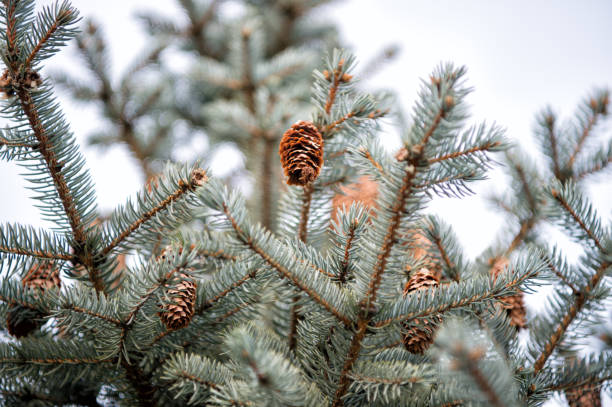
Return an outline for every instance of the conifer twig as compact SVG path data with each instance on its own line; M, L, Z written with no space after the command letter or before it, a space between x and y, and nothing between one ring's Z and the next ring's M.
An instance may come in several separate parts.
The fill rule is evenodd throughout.
M328 115L331 111L332 107L334 103L338 88L339 87L342 75L342 69L344 65L345 60L341 58L336 68L333 72L332 83L331 87L330 87L326 103L324 109Z
M251 279L255 278L257 274L257 270L253 270L247 274L239 280L235 282L229 287L206 301L195 313L200 313L216 304L219 300L223 298L236 289Z
M76 306L73 304L63 304L62 309L68 310L73 312L87 315L96 318L109 322L117 326L122 326L123 322L118 319L97 313L93 311L80 307Z
M139 219L136 220L114 238L107 246L102 249L101 253L104 255L108 254L142 225L157 214L184 196L186 193L194 191L197 186L200 186L208 180L204 174L201 181L198 177L205 172L202 170L198 170L202 172L192 173L192 177L189 181L181 180L177 189L154 207L141 215Z
M605 275L606 269L612 265L610 263L604 262L600 266L584 288L575 296L575 301L564 316L552 335L548 340L544 348L539 356L536 360L534 366L534 374L536 375L540 372L558 344L559 344L568 327L582 309L586 303L589 295Z
M298 233L299 239L306 244L308 229L308 223L310 208L314 191L314 185L311 183L303 187L302 203ZM333 72L332 84L330 88L324 109L327 114L329 114L335 100L336 94L342 78L342 70L344 63L344 59L340 59L337 67ZM293 298L294 303L291 307L290 314L290 322L289 343L292 350L295 346L295 338L297 326L297 319L298 305L296 304L299 299L299 295ZM331 125L320 130L322 135L329 131L346 120L352 117L355 113L351 112Z
M592 114L589 118L584 128L583 127L582 133L573 151L568 160L568 165L567 163L568 168L572 168L577 155L579 154L586 140L592 132L591 131L595 125L599 117L599 112L594 110Z
M225 202L223 205L223 211L227 218L230 222L240 241L249 247L252 251L256 253L270 266L276 270L285 278L292 282L297 287L333 315L346 326L350 326L351 322L350 318L342 314L317 293L305 285L288 270L280 264L254 242L253 238L247 238L244 232L230 212Z
M462 156L470 155L475 153L487 151L502 144L499 140L494 142L487 143L483 145L473 147L467 150L454 152L438 157L432 158L427 161L431 164L447 160L456 158Z
M555 131L555 119L553 115L548 115L545 120L546 120L547 129L547 133L549 140L552 154L553 168L553 173L556 178L559 179L561 178L560 165L558 156L557 145L557 137Z
M64 175L61 170L62 166L58 160L55 152L46 130L43 126L40 120L37 108L31 96L24 83L20 83L17 92L20 102L21 107L37 140L38 144L37 148L44 160L51 176L70 225L75 243L75 255L79 262L85 266L88 271L89 278L97 292L105 292L105 286L94 263L92 256L83 252L83 248L86 246L87 234L85 227L75 206L73 195L69 188Z
M70 261L74 260L74 256L70 254L64 253L52 252L41 250L27 250L8 246L4 246L0 245L0 252L27 256L47 259L54 260Z
M376 263L372 272L366 294L359 304L362 311L357 322L357 330L354 335L340 375L332 407L339 407L343 405L342 399L350 385L350 373L354 364L358 358L367 329L372 317L370 308L376 301L377 293L391 250L397 241L397 234L401 221L401 215L404 207L414 188L413 181L416 175L419 162L424 152L428 142L447 112L446 102L439 110L420 143L414 151L418 152L409 159L405 169L401 185L390 209L393 215L391 219L378 254ZM453 104L448 104L449 108Z
M24 64L25 68L29 68L34 59L38 53L51 37L55 32L61 25L63 20L70 16L73 10L67 9L57 15L53 23L47 30L43 36L38 42L32 50L28 56Z
M344 251L344 255L341 264L341 272L338 278L343 285L346 281L346 276L348 272L349 259L350 251L352 247L353 240L355 236L355 231L357 227L357 222L356 220L350 223L348 235Z
M600 264L595 273L589 280L588 284L575 295L575 300L545 345L540 355L536 360L534 366L534 373L537 375L542 369L556 347L560 342L567 329L586 303L589 295L603 278L607 270L612 264L606 261ZM551 193L553 197L572 218L595 244L602 253L606 252L604 246L591 230L587 227L585 223L571 207L559 192L553 189Z
M442 244L442 240L439 236L435 236L434 243L439 252L441 257L448 269L452 269L455 266L450 259L446 250ZM460 281L460 278L458 274L454 274L452 279L456 281L456 282Z

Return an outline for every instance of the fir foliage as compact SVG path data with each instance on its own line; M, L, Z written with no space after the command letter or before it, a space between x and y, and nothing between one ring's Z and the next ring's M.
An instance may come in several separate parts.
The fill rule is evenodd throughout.
M216 11L219 2L182 1L188 26L152 14L141 17L159 43L116 84L105 73L106 56L99 29L90 23L76 41L99 85L96 89L64 76L59 79L81 100L101 101L114 127L96 139L104 145L120 141L128 145L141 164L147 182L141 191L106 217L97 211L94 184L46 77L39 84L41 64L77 35L78 12L66 1L34 13L34 1L6 0L1 4L0 51L5 65L3 114L14 124L0 134L0 157L24 166L42 214L56 226L51 231L13 223L0 226L0 260L4 279L0 287L1 316L31 322L32 333L0 343L0 397L4 405L90 405L377 406L540 405L554 394L590 389L608 391L612 369L608 347L600 355L584 356L576 352L600 322L609 296L612 244L609 222L594 210L582 184L592 174L607 172L610 148L598 148L593 135L608 112L608 91L597 91L581 105L574 120L561 127L551 108L537 115L535 132L547 158L545 172L528 164L522 153L513 152L499 125L469 123L467 69L441 63L422 84L400 150L392 155L382 147L380 121L392 113L389 95L369 95L359 86L354 55L334 48L309 75L318 60L316 50L333 28L309 22L305 15L321 1L296 2L248 1L245 15L227 22ZM470 184L485 177L497 158L506 162L513 193L491 198L508 216L514 236L503 236L473 262L468 259L450 224L424 213L428 203L439 195L459 197L472 193ZM195 164L164 163L173 156L157 151L155 146L177 139L169 123L147 121L156 131L147 139L144 119L161 111L191 129L205 130L213 146L229 140L244 151L257 188L248 205L244 194ZM276 152L281 136L293 119L310 120L324 140L323 165L317 178L303 186L283 186ZM170 43L198 56L185 82L160 67L159 76L169 80L147 94L130 95L143 71L163 62L159 55ZM543 313L528 316L526 332L514 326L503 309L505 299L535 292L543 286L554 287ZM582 247L583 255L571 265L558 247L549 247L539 226L553 224ZM375 184L375 202L331 206L335 196L359 178ZM30 269L44 263L61 271L62 287L31 287L22 281ZM413 355L403 345L403 338L426 320L433 321L434 343ZM407 281L421 272L437 282L404 292ZM184 95L166 90L188 84L191 90ZM527 346L518 340L523 331Z

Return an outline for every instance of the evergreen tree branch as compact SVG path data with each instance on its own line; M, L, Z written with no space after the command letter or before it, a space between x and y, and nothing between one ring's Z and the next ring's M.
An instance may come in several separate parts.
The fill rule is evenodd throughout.
M337 66L333 71L331 80L332 82L331 86L330 86L326 102L324 108L325 113L330 114L333 105L335 100L339 85L340 85L343 74L344 59L340 59Z
M236 220L231 214L227 205L223 202L223 211L226 217L230 222L232 227L236 233L239 240L255 253L271 267L280 273L280 275L286 278L302 291L307 294L310 298L329 312L346 326L351 326L351 321L349 317L343 314L311 288L306 285L301 281L291 272L283 266L260 247L254 239L244 232Z
M65 179L64 175L61 171L62 167L57 158L49 137L40 120L38 111L25 84L21 83L17 93L20 100L20 104L26 116L38 142L38 150L45 160L48 170L52 177L58 193L61 199L64 210L68 217L75 241L79 245L84 244L87 236L84 225L83 225L79 214L74 205L74 199ZM96 278L92 275L92 280Z
M0 301L4 302L7 304L17 304L26 308L33 310L40 310L41 306L34 303L27 302L26 300L18 298L10 298L3 295L0 295Z
M30 251L22 249L11 247L4 246L0 246L0 252L19 255L23 255L27 256L53 260L58 260L69 261L74 260L74 256L67 254L57 253L46 251L40 250L36 250Z
M89 310L85 308L77 306L73 304L62 304L62 309L77 313L82 314L89 316L109 322L120 327L124 324L121 320Z
M488 142L482 145L475 146L469 149L462 151L458 151L444 155L439 157L435 157L428 160L429 164L431 164L443 161L449 160L463 156L473 155L477 153L485 152L500 146L503 144L499 141L491 141L493 142Z
M60 8L56 12L51 24L40 38L28 56L24 64L26 69L30 67L33 61L44 47L48 48L54 46L49 44L56 31L66 25L74 23L76 21L73 15L75 11L69 7L69 3L64 2Z
M217 294L217 295L207 300L195 313L201 313L205 310L211 307L234 290L241 286L248 281L255 278L257 275L257 270L255 269L243 277L239 280L233 283L231 286Z
M70 247L67 242L63 237L41 230L37 231L30 227L19 225L13 225L8 224L0 226L0 253L33 257L54 260L70 261L74 260L74 256L68 252Z
M559 158L558 156L557 137L555 131L555 118L551 113L545 117L548 140L549 140L553 166L553 173L556 179L560 179L561 177Z
M302 202L301 210L300 215L300 220L298 230L298 237L302 242L306 243L307 239L308 227L308 221L313 192L314 192L314 187L312 183L303 187Z
M6 9L6 33L8 60L11 71L17 72L19 59L18 54L20 50L17 46L17 20L16 16L17 12L17 2L15 2L4 0L3 4Z
M20 101L20 105L29 122L30 125L38 142L38 150L43 157L56 189L69 222L75 243L75 256L81 264L85 266L88 272L89 278L97 292L105 292L105 286L98 270L94 264L94 260L92 255L84 250L88 236L85 225L83 223L75 205L73 194L69 187L62 170L62 166L58 160L51 141L39 117L38 111L31 96L24 83L20 83L17 93Z
M114 363L117 361L113 359L85 358L73 358L69 357L61 358L27 358L5 357L0 357L0 364L27 365L69 365L92 364Z
M550 189L550 193L555 200L571 218L580 228L585 234L595 245L600 251L604 252L606 251L597 235L598 233L590 228L586 223L578 214L570 204L566 198L565 194L561 192L554 188Z
M566 286L570 288L572 292L575 296L579 295L579 289L561 273L550 257L544 255L541 256L542 260L546 262L548 267Z
M22 147L21 148L33 149L36 147L34 144L21 141L17 141L11 140L5 137L0 135L0 147L4 146L14 148Z
M581 135L578 140L568 160L567 167L571 169L573 167L575 160L577 156L581 151L583 147L585 142L591 133L593 128L597 122L600 116L604 113L594 109L583 128Z
M350 252L352 248L353 239L355 238L355 231L359 225L357 219L354 219L350 224L344 249L344 254L341 263L341 269L340 274L338 277L342 284L346 283L346 279L349 268L349 260Z
M332 405L332 407L339 407L343 405L342 399L350 385L351 381L349 376L354 364L358 359L368 326L373 317L371 308L376 302L377 292L386 268L387 261L393 247L397 242L397 234L401 223L403 211L407 201L414 190L414 181L418 168L422 169L421 162L429 140L437 129L441 121L455 104L454 98L448 95L438 109L436 114L419 143L412 148L413 154L406 158L407 164L403 170L404 174L400 185L392 202L390 210L391 217L380 248L376 257L376 262L372 271L366 293L359 303L361 310L357 323L357 328L350 345L340 376Z
M556 347L561 341L567 329L572 322L585 305L589 299L589 295L603 278L607 270L612 264L608 262L603 262L591 278L588 283L575 297L574 302L561 320L561 321L546 343L539 356L534 363L534 374L537 375L542 370L548 359L552 354Z
M383 167L380 163L376 161L369 150L362 146L363 147L360 147L359 151L381 175L385 175L385 172Z
M391 305L388 316L386 310L381 311L381 315L374 320L372 325L375 327L383 327L395 322L430 316L447 312L453 309L462 308L471 305L502 298L527 278L522 278L519 280L513 280L503 285L483 288L476 285L479 284L487 284L483 281L453 283L446 286L442 286L436 289L424 290L417 295L412 296L408 296L404 299L399 300L396 304ZM413 309L413 311L403 312L399 309ZM415 306L417 302L421 305L419 307Z
M143 213L134 221L122 231L105 247L101 251L102 255L107 255L147 221L155 216L162 211L166 209L189 192L195 191L197 187L202 186L208 179L203 169L196 169L192 171L190 180L179 180L178 188L155 206Z
M261 164L262 165L261 176L261 195L262 201L261 220L264 227L271 229L273 224L272 217L273 213L272 208L273 193L272 188L275 178L273 170L273 161L276 144L275 140L269 137L263 138L264 149Z

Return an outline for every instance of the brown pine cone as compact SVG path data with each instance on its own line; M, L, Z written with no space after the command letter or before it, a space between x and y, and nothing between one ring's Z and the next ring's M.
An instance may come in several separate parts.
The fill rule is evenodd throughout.
M59 269L55 267L53 263L45 262L32 266L22 281L22 286L30 288L38 288L43 291L54 287L61 287L61 281L59 275Z
M602 405L600 391L600 387L587 384L585 385L574 389L568 390L565 392L569 407L601 407Z
M510 320L510 324L518 328L526 328L526 310L523 301L523 292L518 292L517 294L501 298L499 303L503 309L505 309ZM492 265L490 272L494 280L506 268L509 263L508 259L504 257L500 257L489 260Z
M180 274L180 281L176 283L175 287L168 290L169 301L162 306L162 311L160 314L160 318L168 330L175 330L184 328L188 326L195 312L196 290L196 282L191 278L184 274Z
M434 335L438 325L443 321L440 315L434 315L433 317L412 320L409 324L406 320L402 324L405 331L403 335L403 342L406 349L410 352L416 354L422 354L433 342ZM440 278L439 274L426 268L421 268L409 279L404 288L404 296L429 287L438 287Z
M9 305L6 322L7 330L10 335L16 338L20 338L28 335L35 331L39 326L40 322L40 318L45 317L39 311L28 308L18 304L13 303Z
M291 126L284 134L280 143L279 152L284 173L288 177L287 184L304 186L314 181L319 175L323 162L323 140L319 131L313 123L306 121L299 121Z
M29 335L40 326L41 320L45 315L39 311L13 303L9 305L6 323L9 334L16 338L20 338ZM61 287L61 281L59 277L59 269L49 262L45 262L33 265L21 281L24 288L39 289L42 291L55 287Z

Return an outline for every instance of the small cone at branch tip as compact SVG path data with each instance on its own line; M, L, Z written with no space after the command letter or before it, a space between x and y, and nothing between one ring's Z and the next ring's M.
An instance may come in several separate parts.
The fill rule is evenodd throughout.
M203 186L208 180L208 178L206 174L206 171L200 168L195 168L191 173L191 184L192 188L197 188L195 187Z
M584 385L570 390L566 390L565 393L569 406L570 407L602 407L601 394L601 390L598 386L589 384Z
M159 315L161 320L168 330L174 330L181 329L188 326L195 312L196 293L197 283L191 278L183 273L179 275L180 280L173 287L169 289L167 295L169 301L162 306L162 310Z
M46 316L39 311L31 309L18 304L13 303L9 305L6 324L9 334L16 338L20 338L28 335L38 329L41 323L40 319ZM57 288L61 288L61 281L59 275L59 269L49 262L43 262L32 266L22 281L23 288L38 289L43 292L47 289Z
M433 342L435 333L442 320L441 315L433 315L431 317L402 322L404 331L402 340L406 349L411 353L416 354L423 354ZM411 276L404 288L404 296L406 296L420 290L438 286L440 278L438 273L425 268L422 268Z
M502 308L506 310L507 315L510 320L510 324L514 326L518 329L526 327L526 309L523 302L523 292L516 293L517 294L501 298L499 303ZM500 257L498 258L494 258L489 261L491 265L490 273L494 280L508 265L510 261L504 257Z
M281 140L279 148L279 152L284 173L288 177L287 182L288 185L295 185L304 186L309 184L317 178L323 164L323 140L319 131L313 123L306 121L299 121L291 126L284 134Z
M451 109L455 104L455 100L453 96L449 95L446 95L444 99L443 108L446 110Z

